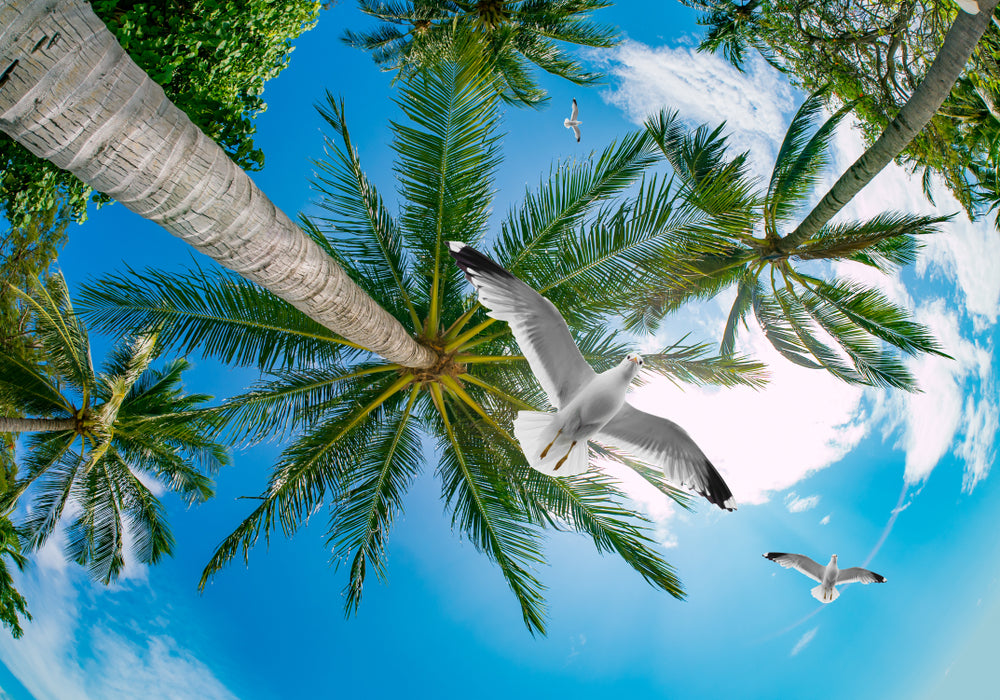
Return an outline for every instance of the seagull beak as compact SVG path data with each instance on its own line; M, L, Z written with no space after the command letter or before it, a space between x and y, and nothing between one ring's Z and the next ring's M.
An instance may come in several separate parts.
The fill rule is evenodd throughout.
M636 357L631 357L633 358L629 358L629 361L637 365L638 365L638 358Z

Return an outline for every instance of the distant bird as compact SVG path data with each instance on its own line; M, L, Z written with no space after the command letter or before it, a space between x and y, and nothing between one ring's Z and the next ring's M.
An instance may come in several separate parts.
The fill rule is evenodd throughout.
M577 142L580 142L581 136L581 132L578 126L583 123L578 120L578 106L575 97L572 102L572 107L571 116L564 120L564 126L573 130Z
M956 0L956 4L964 11L972 15L976 15L979 14L980 10L978 3L974 0Z
M557 307L511 273L475 249L461 242L449 242L450 253L476 290L490 317L507 322L533 373L557 412L520 411L514 422L514 432L531 468L552 476L569 476L585 472L589 464L588 439L617 446L638 458L660 467L669 480L692 489L722 509L734 510L736 506L731 491L713 465L683 429L667 419L642 412L625 402L626 391L643 364L643 357L632 352L617 366L598 375L580 353Z
M793 568L797 570L820 583L810 591L813 597L824 603L829 603L839 597L839 591L834 587L837 585L858 582L865 584L876 582L884 583L886 578L876 573L862 568L856 567L840 570L837 564L838 555L833 554L829 563L824 567L807 556L796 554L770 552L762 555L766 558L779 564L785 568Z

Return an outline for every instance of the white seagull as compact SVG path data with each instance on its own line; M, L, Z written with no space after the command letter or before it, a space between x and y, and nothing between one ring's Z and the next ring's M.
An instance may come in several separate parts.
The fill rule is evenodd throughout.
M514 432L531 468L552 476L570 476L586 471L589 464L588 439L620 447L635 457L660 467L669 480L692 489L722 509L734 510L736 506L731 491L713 465L683 429L667 419L642 412L625 402L625 393L644 362L640 355L632 353L614 368L597 375L580 353L561 314L552 303L479 251L461 242L449 242L450 253L476 290L490 317L507 322L533 373L557 412L520 411L514 422Z
M838 556L833 554L829 563L824 567L807 556L796 554L770 552L762 555L766 558L777 563L786 568L793 568L820 583L810 591L813 597L824 603L830 603L838 597L837 585L858 582L864 584L875 583L884 583L886 578L874 572L858 567L854 567L842 570L838 569L837 560Z
M963 11L972 15L978 15L980 11L977 0L956 0L956 3Z
M575 97L572 102L572 107L571 116L564 120L564 126L573 130L577 142L580 142L581 136L581 132L578 126L583 123L578 120L578 106Z

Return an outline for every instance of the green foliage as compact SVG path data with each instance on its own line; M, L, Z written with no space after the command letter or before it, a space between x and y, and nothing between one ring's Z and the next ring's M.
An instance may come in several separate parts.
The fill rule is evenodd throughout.
M720 52L735 65L741 68L747 49L754 49L808 93L827 88L830 101L836 105L851 103L867 141L874 142L906 102L933 61L956 14L957 4L935 0L830 0L815 3L781 0L738 2L731 0L680 0L685 4L705 11L699 22L708 28L699 49ZM923 170L929 197L930 174L940 175L971 218L1000 205L1000 191L996 188L997 144L1000 139L1000 62L1000 32L995 23L987 29L964 73L944 105L898 159L910 168Z
M509 103L536 106L548 99L532 74L533 66L581 85L590 85L599 81L601 76L584 70L557 42L592 47L610 47L618 42L615 29L589 21L590 14L611 4L605 0L427 0L406 1L359 0L359 10L381 22L375 29L365 32L346 31L343 38L348 45L370 52L375 62L386 71L396 71L405 82L423 71L433 69L460 53L465 61L481 65L483 78L491 84L501 99Z
M808 240L793 242L791 232L828 162L828 147L836 126L848 112L844 107L817 128L823 94L808 98L792 120L778 154L767 188L763 191L748 173L745 153L730 157L722 127L686 130L674 114L663 113L647 121L647 131L674 168L687 202L706 215L696 232L672 243L669 249L636 262L647 278L645 291L631 297L627 324L634 328L655 328L663 316L693 298L709 298L734 285L737 292L724 331L720 350L725 357L733 352L739 328L751 311L768 340L781 355L802 367L827 370L845 382L917 390L913 379L896 352L944 354L926 329L909 319L909 314L875 289L852 283L822 280L802 265L814 261L853 261L887 273L914 260L920 236L933 232L946 217L922 217L887 212L868 221L827 224Z
M125 562L126 528L134 556L143 563L153 563L172 551L173 543L162 504L138 476L154 479L192 503L201 502L213 495L209 474L229 461L225 448L214 440L223 419L201 406L212 397L183 393L180 376L189 365L185 360L168 361L162 369L149 368L156 350L155 334L143 333L122 342L112 351L100 373L92 365L87 331L74 312L61 276L54 276L48 288L36 286L30 294L16 292L32 309L31 335L38 351L30 356L0 348L0 402L17 410L20 417L52 420L52 427L27 438L19 478L0 497L0 507L7 513L27 491L32 497L18 531L29 549L38 549L50 536L70 499L79 507L68 525L67 557L86 567L94 578L108 584L120 574Z
M26 564L26 560L21 551L21 546L18 534L9 517L0 517L0 621L8 628L15 639L19 638L24 634L20 622L22 617L29 622L32 618L27 609L27 602L14 585L13 578L8 567L8 560L22 570Z
M250 171L262 168L265 155L253 145L254 117L266 108L261 98L265 82L279 73L288 63L292 40L315 24L321 4L315 0L151 0L142 3L131 0L93 0L92 7L130 55L196 125L225 149L237 164ZM58 210L60 217L73 221L84 221L89 199L102 204L110 200L54 166L36 158L5 136L0 134L0 209L16 231L31 226L34 218Z
M449 239L478 243L486 236L500 156L500 112L497 92L476 64L450 62L421 73L403 85L398 101L407 119L392 123L401 206L393 213L368 178L349 134L344 104L330 97L320 110L331 129L325 156L318 164L321 216L302 224L363 289L442 359L437 367L420 370L401 367L311 330L300 311L270 294L238 288L228 273L196 272L174 280L152 273L99 280L84 292L87 319L106 331L159 324L161 338L180 353L201 352L273 371L249 391L226 402L222 409L241 438L254 441L278 435L290 438L254 511L220 544L202 576L203 586L237 555L247 560L255 544L277 532L290 535L325 504L330 506L327 543L337 564L348 568L344 607L349 614L358 608L367 574L386 577L386 546L409 486L424 466L422 443L434 446L435 469L454 527L497 565L518 602L525 624L533 632L544 632L544 585L537 575L547 529L576 531L592 539L599 551L617 555L655 587L681 598L680 580L656 547L650 525L605 474L557 480L530 469L510 431L517 410L544 408L546 400L507 327L488 318L446 250ZM639 252L663 250L704 216L688 219L666 180L642 175L659 160L652 138L637 131L589 160L562 163L504 220L493 255L560 305L584 355L599 371L619 362L629 349L626 340L612 329L606 301L593 293L594 282L618 275ZM653 357L653 370L686 382L760 385L763 367L743 359L711 357L702 346L676 345ZM687 498L648 469L608 449L600 455L630 465L663 493L687 506ZM255 308L253 317L224 300L237 295ZM621 279L622 294L636 289L630 276Z

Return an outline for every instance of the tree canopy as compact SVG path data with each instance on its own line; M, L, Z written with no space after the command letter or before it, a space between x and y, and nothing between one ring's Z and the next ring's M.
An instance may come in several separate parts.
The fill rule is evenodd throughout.
M293 40L316 23L321 4L318 0L147 0L93 0L92 8L133 58L182 110L244 169L256 170L263 166L264 154L253 143L253 118L267 107L261 98L265 82L276 75L288 64ZM30 225L34 216L51 217L54 210L59 217L70 221L84 221L89 199L107 203L110 199L92 190L68 173L30 154L6 136L0 133L0 210L15 231Z
M833 0L811 4L792 0L680 0L704 12L699 22L708 28L700 49L720 52L737 67L742 67L748 51L754 50L809 93L826 88L835 107L852 102L863 133L870 142L878 138L923 79L959 10L955 3L938 0ZM939 174L970 216L976 217L1000 204L997 176L1000 136L1000 31L994 21L980 41L967 68L938 113L899 158L911 169L923 171L926 192L931 195L931 174Z

